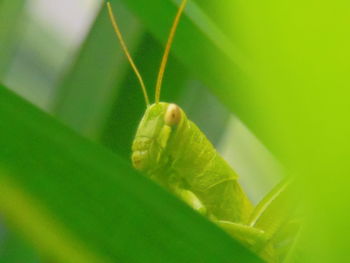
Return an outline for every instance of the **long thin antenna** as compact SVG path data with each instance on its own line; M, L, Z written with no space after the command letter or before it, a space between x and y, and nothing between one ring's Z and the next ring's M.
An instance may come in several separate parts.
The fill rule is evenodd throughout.
M112 23L112 25L120 43L123 50L126 56L136 75L140 83L145 99L147 106L151 105L150 104L145 85L143 81L142 77L137 68L131 56L125 43L120 30L116 21L116 19L113 13L113 10L111 5L109 1L108 0L107 5L110 19Z
M188 0L183 0L179 8L171 29L166 46L163 57L161 63L160 69L158 75L156 85L155 98L155 102L158 103L160 98L160 94L162 82L169 54L176 30L180 20L180 18L186 5L187 1Z

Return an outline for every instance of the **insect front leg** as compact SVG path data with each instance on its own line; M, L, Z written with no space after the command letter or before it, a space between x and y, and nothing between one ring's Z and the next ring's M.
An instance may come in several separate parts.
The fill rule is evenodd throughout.
M168 178L167 183L167 188L187 204L193 209L199 213L205 216L208 216L207 211L207 209L201 200L191 191L187 189L185 189L183 181L177 172L172 172Z
M207 210L206 208L198 197L192 192L188 190L181 188L176 187L178 188L174 189L175 194L186 203L196 211L203 215L207 216Z

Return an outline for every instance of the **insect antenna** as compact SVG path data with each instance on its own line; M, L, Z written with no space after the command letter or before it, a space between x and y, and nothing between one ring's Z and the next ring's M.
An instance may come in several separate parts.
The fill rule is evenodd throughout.
M180 20L180 18L186 5L187 1L188 0L183 0L179 8L172 26L167 42L163 57L161 63L160 69L158 75L156 85L155 98L155 102L158 103L160 98L160 94L162 82L169 54L176 30Z
M141 75L138 70L129 52L122 35L117 23L116 19L114 15L112 7L109 1L107 1L107 6L110 19L114 30L117 36L121 46L130 64L138 79L142 89L147 106L151 105L150 104L145 85Z

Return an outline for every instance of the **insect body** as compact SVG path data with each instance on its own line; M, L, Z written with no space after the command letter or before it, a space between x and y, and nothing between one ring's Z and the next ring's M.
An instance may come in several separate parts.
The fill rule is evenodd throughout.
M186 0L183 0L175 19L166 47L162 61L157 81L155 103L150 105L145 86L141 76L131 57L125 44L112 11L110 3L107 3L113 26L125 53L140 82L145 98L147 108L137 130L132 147L132 162L135 168L147 174L150 178L181 198L194 209L207 217L237 239L248 246L266 260L270 262L276 262L276 254L273 247L274 237L285 220L284 216L276 212L276 206L283 202L283 193L286 183L279 184L255 209L237 181L238 177L236 173L218 153L206 137L194 123L188 119L184 111L177 105L159 101L161 85L166 64L170 49L180 17L185 7Z
M200 204L205 209L208 216L222 220L234 222L246 222L252 211L252 206L237 181L238 176L226 162L217 152L205 136L194 123L187 118L183 110L175 104L157 103L148 107L138 128L132 148L133 153L132 160L135 167L149 175L152 179L160 183L168 189L181 197L192 206ZM188 191L194 193L188 196Z
M179 197L195 210L206 216L236 238L254 250L266 259L272 262L273 254L266 233L259 229L249 226L253 213L253 207L237 181L238 176L216 150L205 136L194 123L187 118L183 110L178 105L160 102L148 107L138 127L132 147L132 161L135 168L142 171L155 181Z

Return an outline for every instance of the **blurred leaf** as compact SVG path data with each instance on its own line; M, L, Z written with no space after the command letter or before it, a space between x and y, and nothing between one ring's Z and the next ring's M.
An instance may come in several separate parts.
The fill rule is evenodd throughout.
M124 55L120 49L117 39L110 23L106 8L102 8L87 38L84 43L76 60L63 79L61 85L58 90L59 94L54 111L59 118L75 130L89 137L94 138L99 136L104 123L108 117L115 98L118 94L120 84L129 66ZM143 34L142 28L134 17L120 4L118 6L118 19L126 32L128 45L131 51L137 46Z
M349 167L350 130L349 119L350 105L349 100L350 22L349 18L350 2L342 0L330 1L214 1L221 7L215 10L222 10L221 15L230 14L226 24L244 45L248 55L253 58L257 70L252 76L253 85L249 86L245 91L251 94L251 99L237 98L246 102L245 109L256 121L254 130L274 152L298 181L298 186L302 190L300 195L308 223L300 235L301 247L306 250L300 261L307 262L350 262L349 249L349 227L350 215L348 211L350 195L349 188Z
M5 263L39 263L39 260L32 247L25 241L16 234L9 231L5 231L4 237L0 237L0 262Z
M0 0L0 80L2 80L4 76L3 76L7 69L8 69L8 65L12 57L15 46L15 40L17 33L17 26L21 16L24 4L24 0L15 0L17 1L9 0Z
M0 210L7 220L7 225L17 229L53 262L225 262L260 262L255 256L215 226L159 187L138 174L120 157L112 154L100 146L90 143L18 97L1 87L0 92L0 149Z

